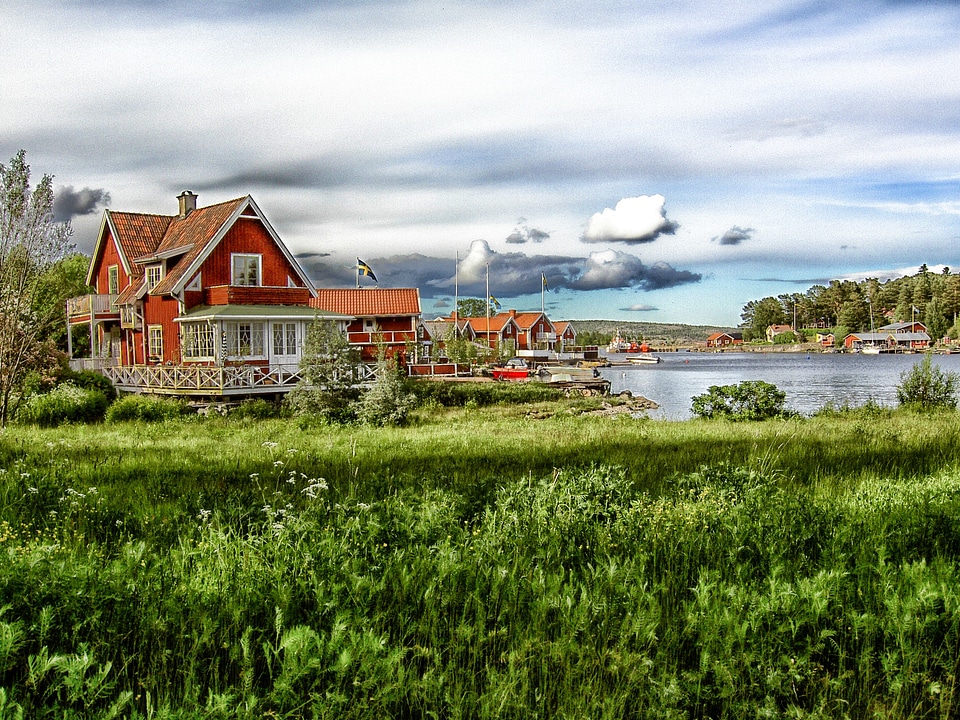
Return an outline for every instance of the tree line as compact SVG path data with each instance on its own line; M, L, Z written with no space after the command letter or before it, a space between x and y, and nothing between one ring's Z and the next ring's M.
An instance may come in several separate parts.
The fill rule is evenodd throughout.
M918 321L923 323L932 339L939 340L945 336L956 340L960 335L957 318L960 307L960 276L945 266L940 273L932 272L925 263L916 274L882 282L873 277L861 281L833 280L827 285L814 285L804 293L791 293L749 301L743 308L741 317L745 340L764 338L767 326L787 323L797 328L822 328L831 330L838 338L852 332L862 332L894 322Z

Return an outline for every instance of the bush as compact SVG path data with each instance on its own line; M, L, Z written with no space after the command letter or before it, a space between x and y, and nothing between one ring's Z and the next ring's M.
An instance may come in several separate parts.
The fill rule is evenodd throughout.
M417 397L407 390L402 372L395 363L380 362L378 366L376 381L363 395L356 406L358 420L365 424L381 426L399 426L405 424L408 415L417 404Z
M304 419L308 425L316 420L325 424L342 425L349 425L356 421L355 399L359 396L358 391L330 392L314 387L299 384L286 395L283 402L284 409L290 412L296 417Z
M97 422L102 420L109 404L107 397L99 390L82 388L70 383L64 383L45 393L31 395L18 409L16 419L19 423L51 427L68 422Z
M116 401L107 410L105 419L109 422L142 421L147 422L158 422L166 420L178 419L190 413L189 407L182 401L145 395L129 395Z
M954 409L957 405L957 391L960 386L960 377L957 373L945 371L938 366L934 366L930 355L926 355L922 361L916 364L909 370L900 374L901 381L897 388L897 396L899 404L912 406L925 410L940 408Z
M734 420L762 420L793 415L785 408L786 394L774 385L763 381L744 381L735 385L717 386L710 386L707 393L692 398L692 411L697 417L708 418L722 417Z
M110 403L117 399L117 392L113 385L107 377L98 372L90 370L75 371L71 369L67 368L61 374L59 378L60 383L67 382L71 383L81 388L92 390L97 390L103 394Z
M240 419L263 420L278 418L289 415L288 409L279 403L270 402L261 398L245 400L238 406L229 410L227 415L232 419Z
M423 379L408 381L408 389L416 395L420 403L436 402L445 407L474 407L542 402L559 400L564 398L563 390L553 387L546 383L532 382L501 383L485 382L453 382Z

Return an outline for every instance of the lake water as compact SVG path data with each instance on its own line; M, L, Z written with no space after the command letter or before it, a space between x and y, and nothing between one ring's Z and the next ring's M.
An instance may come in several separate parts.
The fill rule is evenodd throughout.
M922 355L882 355L733 352L729 353L660 353L662 362L655 365L617 365L601 369L602 376L611 381L611 392L615 394L625 390L657 402L661 409L649 413L650 417L672 420L691 418L692 397L705 393L710 386L735 384L747 380L761 380L775 385L787 394L787 407L807 416L827 404L859 406L871 400L885 406L896 406L896 386L901 382L901 375L923 359ZM948 371L960 373L960 355L933 356L933 363ZM623 356L610 356L611 361L622 360Z

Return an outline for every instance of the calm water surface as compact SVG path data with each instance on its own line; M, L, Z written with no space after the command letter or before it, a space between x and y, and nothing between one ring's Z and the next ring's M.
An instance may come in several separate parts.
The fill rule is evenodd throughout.
M922 355L868 355L805 353L682 353L661 353L662 362L656 365L618 365L601 369L601 374L612 382L611 393L627 390L655 401L661 409L649 413L651 417L674 420L691 418L691 398L706 392L710 386L735 384L747 380L762 380L773 384L787 393L787 407L807 416L827 404L859 406L871 400L881 405L896 406L896 388L903 374L923 359ZM960 355L933 356L933 362L945 370L960 373ZM613 355L609 359L616 361L624 356Z

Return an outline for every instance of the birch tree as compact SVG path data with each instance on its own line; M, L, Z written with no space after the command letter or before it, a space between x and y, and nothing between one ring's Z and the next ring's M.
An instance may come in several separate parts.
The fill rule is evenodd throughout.
M59 355L53 343L47 339L51 327L56 323L65 321L63 308L38 302L43 274L55 263L64 257L71 248L69 241L72 232L69 224L55 223L53 219L53 177L45 174L35 188L30 188L30 169L25 160L25 151L21 150L6 166L0 163L0 426L5 425L14 407L25 379L32 372L48 373L59 367Z

